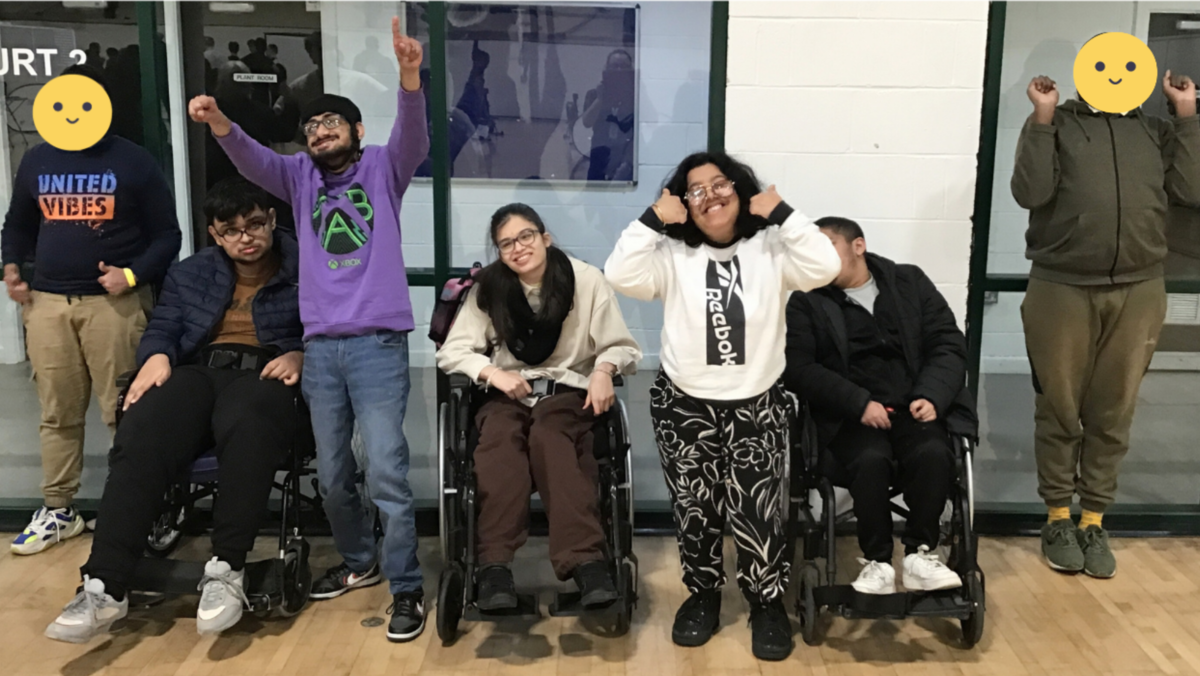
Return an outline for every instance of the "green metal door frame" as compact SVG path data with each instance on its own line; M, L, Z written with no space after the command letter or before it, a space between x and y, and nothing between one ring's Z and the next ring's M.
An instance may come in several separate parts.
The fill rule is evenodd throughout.
M710 70L708 120L708 152L723 152L725 148L727 68L728 58L729 4L726 0L712 2L710 53Z
M136 18L138 34L141 87L141 101L143 136L143 145L159 163L168 176L172 175L170 160L162 114L167 89L166 76L166 56L158 36L158 20L161 7L158 2L136 2Z

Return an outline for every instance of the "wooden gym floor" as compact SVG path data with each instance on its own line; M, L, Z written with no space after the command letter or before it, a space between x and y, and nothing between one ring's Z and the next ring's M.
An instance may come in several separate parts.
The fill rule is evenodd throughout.
M78 585L78 568L87 558L91 538L87 534L33 557L18 557L0 550L0 674L15 676L30 674L153 676L270 675L276 674L382 676L417 674L707 675L978 674L1013 675L1200 674L1200 539L1114 540L1121 572L1108 582L1053 573L1042 563L1036 538L982 540L980 560L988 581L987 624L982 642L973 650L961 649L957 621L851 621L823 616L824 644L807 648L797 635L797 649L786 663L760 663L751 656L746 607L732 582L725 589L721 631L707 646L695 649L676 648L669 638L674 612L685 596L673 539L637 538L634 546L641 560L641 600L628 636L616 639L598 637L574 617L504 625L463 623L459 642L443 648L431 622L416 642L400 645L387 643L382 627L364 628L364 620L383 617L390 600L384 585L312 605L291 621L248 618L221 637L201 637L194 630L195 598L172 599L149 610L134 611L112 637L77 646L49 641L41 633ZM519 554L518 585L543 589L543 607L555 585L546 557L545 540L536 538ZM433 600L441 563L435 538L421 540L429 600ZM327 537L315 540L313 567L318 573L337 560ZM206 558L207 539L188 541L177 556ZM852 540L842 545L844 575L856 572ZM262 537L257 553L269 557L273 542Z

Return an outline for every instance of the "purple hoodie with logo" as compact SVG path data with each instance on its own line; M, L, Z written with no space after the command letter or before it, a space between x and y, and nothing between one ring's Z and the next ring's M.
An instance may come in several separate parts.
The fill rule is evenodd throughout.
M410 331L415 328L401 243L400 214L402 198L418 166L426 158L430 148L423 91L407 92L400 88L398 114L386 146L364 146L361 159L341 175L323 172L306 153L284 156L260 145L234 123L231 133L217 140L242 175L292 205L300 247L299 288L300 311L306 339L316 336L361 336L380 330Z

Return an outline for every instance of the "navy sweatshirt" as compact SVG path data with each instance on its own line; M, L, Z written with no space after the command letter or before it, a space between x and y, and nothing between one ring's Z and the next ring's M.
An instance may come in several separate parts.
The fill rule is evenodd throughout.
M143 148L123 138L110 135L84 151L63 151L44 143L29 150L23 158L13 183L13 194L0 236L0 250L3 264L35 262L35 279L27 280L33 290L66 295L100 295L106 293L98 281L100 261L112 266L132 269L140 285L159 282L180 251L181 237L170 187L153 157Z

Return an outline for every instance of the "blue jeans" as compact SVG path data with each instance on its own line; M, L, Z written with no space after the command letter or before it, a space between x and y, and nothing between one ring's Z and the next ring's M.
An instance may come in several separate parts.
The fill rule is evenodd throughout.
M373 515L357 488L358 466L350 444L357 419L366 454L366 487L383 523L382 574L389 580L391 593L422 591L423 581L418 559L413 496L407 477L410 464L409 448L402 428L410 387L407 333L381 331L361 337L316 337L306 343L302 390L310 408L316 444L320 490L337 549L352 570L363 574L378 561Z

